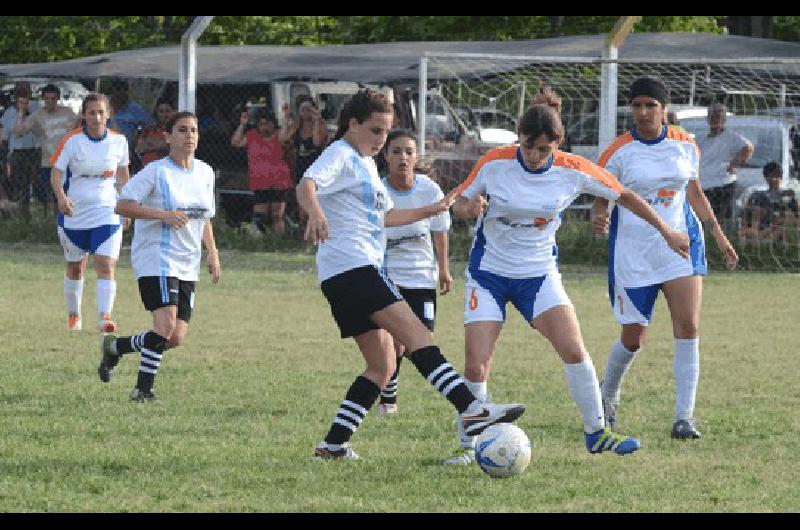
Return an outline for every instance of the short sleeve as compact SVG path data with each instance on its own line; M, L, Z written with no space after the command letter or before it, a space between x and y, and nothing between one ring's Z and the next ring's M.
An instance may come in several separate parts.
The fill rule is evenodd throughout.
M73 138L68 138L59 151L58 149L54 155L58 154L53 163L53 167L63 172L66 172L71 158L74 144Z
M470 183L461 191L460 196L466 197L467 199L471 199L478 195L485 193L485 182L484 175L486 166L483 166L477 173Z
M578 171L579 176L579 188L582 193L586 193L612 201L616 201L619 197L622 191L622 187L617 178L613 174L598 166L591 165L591 171L586 172Z
M118 163L118 167L127 167L129 164L129 148L126 137L122 136L120 140L120 159Z
M445 232L449 230L451 225L451 220L449 212L445 211L431 218L430 223L430 230L433 232ZM431 196L431 203L440 201L444 196L444 195L437 183L431 182L432 191Z
M147 197L153 192L157 177L157 173L160 166L156 163L152 163L147 165L127 182L120 193L119 200L133 201L142 204Z
M334 186L345 165L345 153L333 145L324 151L304 173L303 178L307 178L315 182L318 193L323 194L335 191Z

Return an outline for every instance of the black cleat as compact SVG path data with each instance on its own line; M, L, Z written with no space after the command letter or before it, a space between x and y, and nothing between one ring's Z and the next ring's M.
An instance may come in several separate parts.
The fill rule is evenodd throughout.
M130 396L130 400L135 402L142 403L148 403L161 404L161 400L151 391L143 391L137 388L135 388Z
M101 359L97 371L101 381L106 383L109 382L113 374L113 370L120 361L121 356L114 351L114 344L117 338L113 335L107 334L102 336L101 341Z
M693 420L678 420L673 425L671 432L671 438L684 440L687 439L701 439L701 434L694 425Z

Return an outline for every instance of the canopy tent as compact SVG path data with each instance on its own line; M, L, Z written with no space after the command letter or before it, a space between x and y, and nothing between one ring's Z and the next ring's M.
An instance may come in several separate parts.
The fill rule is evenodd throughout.
M284 80L351 81L365 83L385 83L418 79L419 58L426 53L469 53L519 55L551 58L555 61L566 57L597 59L604 45L605 35L590 35L521 41L477 42L407 42L349 45L309 46L199 46L197 54L197 79L199 83L257 83ZM635 33L630 35L619 53L619 60L680 61L702 59L763 58L794 59L800 57L800 44L764 39L703 33ZM115 77L178 80L180 46L170 46L131 50L51 63L17 64L0 65L0 74L9 77L35 76L40 77L96 78ZM454 76L476 73L454 71Z

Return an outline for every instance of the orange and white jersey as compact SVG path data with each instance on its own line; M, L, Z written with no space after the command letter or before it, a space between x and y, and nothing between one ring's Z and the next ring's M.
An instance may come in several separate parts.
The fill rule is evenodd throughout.
M51 158L52 165L64 173L62 180L65 192L72 202L74 211L73 216L64 216L62 226L69 229L86 229L106 225L119 224L119 217L113 212L117 202L116 177L117 169L128 165L128 145L125 136L109 129L101 138L92 138L82 129L75 129L66 135Z
M655 228L627 209L616 207L612 215L609 237L609 280L624 287L641 287L658 284L678 277L705 273L705 260L702 235L697 218L686 200L686 191L689 181L698 179L700 153L693 139L683 130L673 127L664 127L660 138L650 141L638 137L635 131L619 136L602 155L599 164L616 176L623 186L635 192L648 202L672 229L688 233L690 237L692 255L690 260L682 258L668 247L664 239Z
M473 272L485 271L508 278L530 278L544 275L557 269L557 251L555 235L560 225L563 211L583 192L615 201L623 189L615 177L593 163L579 156L556 151L546 165L537 171L526 167L518 146L514 145L492 150L480 159L467 179L460 187L461 195L470 199L479 194L485 194L489 207L478 220L475 237L470 255L469 270Z

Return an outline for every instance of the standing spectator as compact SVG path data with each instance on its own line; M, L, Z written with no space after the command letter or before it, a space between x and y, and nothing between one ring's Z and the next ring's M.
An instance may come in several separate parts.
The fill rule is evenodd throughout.
M116 79L112 81L109 90L109 98L112 106L111 127L125 136L130 145L135 145L133 141L135 133L138 127L145 127L153 125L155 122L150 114L138 103L129 99L129 87L128 82L122 79Z
M722 104L716 103L709 108L708 117L709 133L704 137L697 138L697 143L702 155L700 162L700 180L702 188L718 219L723 220L731 220L735 193L736 169L747 162L753 154L754 150L753 144L741 135L725 127L727 116L727 108Z
M256 115L256 128L244 132L249 120L249 112L242 112L240 120L240 124L233 134L231 144L235 147L247 147L249 170L249 187L254 193L253 221L256 226L261 232L266 232L267 218L271 219L273 230L282 236L285 232L284 216L287 196L292 186L290 170L284 155L284 145L289 142L288 127L280 128L274 114L267 110L260 110Z
M15 100L13 105L6 110L1 119L3 127L3 139L7 143L9 166L9 173L7 181L7 192L9 201L17 204L26 221L29 217L31 186L35 179L39 169L40 155L35 135L31 132L21 135L16 134L15 130L31 115L30 100L30 89L23 85L16 85L15 90Z
M44 107L35 112L22 123L14 129L14 134L18 136L24 136L32 131L37 138L41 149L41 166L38 181L34 182L34 189L37 199L43 206L45 216L55 205L55 200L50 183L52 167L51 159L64 135L79 124L78 116L68 107L57 104L60 98L60 90L55 84L48 84L41 91Z
M176 108L172 102L166 99L158 100L154 114L157 123L144 129L138 136L135 150L141 157L143 166L148 164L153 161L164 157L169 154L169 146L167 142L166 131L166 125L176 112Z
M319 156L328 142L328 134L326 121L322 117L319 110L313 100L309 96L305 97L299 105L299 118L297 122L291 122L288 118L286 123L292 123L289 132L293 146L295 175L295 183L299 181L305 172ZM298 208L298 214L301 224L305 224L306 216L304 211ZM288 105L283 111L288 111Z
M764 166L763 173L768 185L768 189L764 191L756 191L750 196L745 207L743 218L743 225L740 229L739 235L742 240L754 239L756 241L786 241L786 217L789 212L793 212L796 223L798 216L798 204L794 191L790 189L781 190L782 168L778 162L772 161Z
M131 259L144 306L152 314L153 328L136 335L118 338L108 334L102 341L102 358L97 370L102 382L108 382L122 355L140 352L140 367L131 400L136 402L159 403L152 389L165 350L179 346L185 339L193 309L203 244L207 250L207 267L214 285L220 280L220 265L211 222L215 212L214 193L214 171L208 164L194 157L199 139L197 117L191 112L181 112L174 115L166 125L170 150L169 155L145 167L122 189L116 209L119 214L136 219Z
M129 178L128 161L129 150L124 136L107 128L109 102L104 94L90 93L82 103L83 129L75 129L66 135L50 159L53 165L51 181L61 215L58 220L58 232L66 262L66 273L64 279L64 293L68 310L67 329L76 331L81 329L81 306L85 272L89 253L94 254L97 277L98 330L104 333L114 332L117 324L110 318L116 294L115 269L122 241L122 221L114 211L117 195Z

